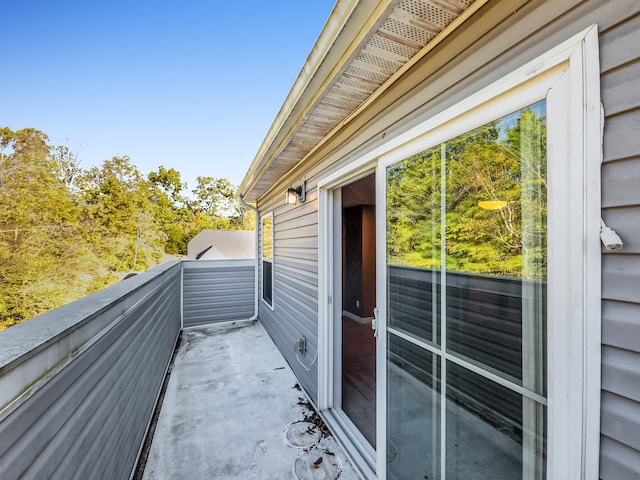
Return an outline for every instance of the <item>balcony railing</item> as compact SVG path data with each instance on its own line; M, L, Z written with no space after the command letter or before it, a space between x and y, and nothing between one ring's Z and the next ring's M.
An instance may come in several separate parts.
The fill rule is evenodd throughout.
M0 339L0 475L4 479L33 478L129 478L134 471L178 336L182 328L207 323L250 318L254 312L254 260L240 261L218 261L176 262L160 266L89 296L4 331Z

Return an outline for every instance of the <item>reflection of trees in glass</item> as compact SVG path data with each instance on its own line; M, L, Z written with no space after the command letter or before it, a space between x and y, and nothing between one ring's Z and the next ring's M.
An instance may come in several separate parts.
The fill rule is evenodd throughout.
M262 219L263 231L263 258L273 259L273 216L267 216Z
M532 106L485 125L389 167L387 171L388 252L390 263L428 268L440 268L441 230L442 176L446 178L445 193L446 255L447 269L452 270L533 278L546 278L546 122L543 101ZM494 201L492 210L481 208L479 202Z
M440 153L440 147L423 152L388 168L387 173L387 215L388 221L387 236L389 263L434 268L440 268L441 229Z

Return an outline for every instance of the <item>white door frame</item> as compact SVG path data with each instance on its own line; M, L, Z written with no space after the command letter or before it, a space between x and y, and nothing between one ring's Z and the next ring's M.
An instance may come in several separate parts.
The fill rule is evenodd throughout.
M336 399L339 393L338 374L341 370L341 346L336 341L336 326L338 318L337 312L341 310L341 289L335 287L342 282L336 279L336 272L341 270L342 252L336 239L341 239L341 230L335 221L340 219L341 199L338 189L372 173L376 173L376 163L370 159L365 161L356 161L318 181L319 211L319 267L318 278L319 301L318 344L318 407L334 430L338 430L351 455L368 478L375 476L376 453L366 440L341 409L341 405L336 405ZM380 345L376 345L376 367L380 354ZM376 384L377 396L380 379L377 372ZM380 257L377 251L377 263Z

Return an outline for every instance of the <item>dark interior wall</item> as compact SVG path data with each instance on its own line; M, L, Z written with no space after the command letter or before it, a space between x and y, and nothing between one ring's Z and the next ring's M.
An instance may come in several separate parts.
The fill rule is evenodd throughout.
M361 317L372 317L376 302L376 252L375 211L375 206L363 206L362 211L362 313Z
M358 316L362 316L363 270L362 226L363 222L363 209L362 205L343 209L343 244L342 248L343 252L342 293L343 291L342 303L343 309Z
M370 205L360 205L343 209L343 289L343 309L360 317L372 317L376 302L375 213L375 207Z
M343 309L360 317L372 317L376 302L376 275L375 266L376 262L375 229L375 174L370 174L342 188L342 279Z

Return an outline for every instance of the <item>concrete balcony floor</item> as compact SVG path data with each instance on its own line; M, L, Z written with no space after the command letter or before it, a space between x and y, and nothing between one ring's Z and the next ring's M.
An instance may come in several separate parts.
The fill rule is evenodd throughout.
M339 479L352 480L360 476L312 408L286 362L260 323L244 323L217 325L185 330L175 358L142 478L150 480L183 478L202 479Z

